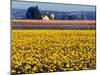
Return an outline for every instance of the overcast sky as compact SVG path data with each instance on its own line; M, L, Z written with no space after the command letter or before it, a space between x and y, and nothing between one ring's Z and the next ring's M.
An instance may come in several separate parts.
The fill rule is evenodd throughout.
M95 11L95 6L84 5L80 5L66 4L61 4L47 3L33 2L28 2L16 1L12 1L12 8L26 9L32 6L34 6L38 5L39 9L42 10L50 10L63 11Z

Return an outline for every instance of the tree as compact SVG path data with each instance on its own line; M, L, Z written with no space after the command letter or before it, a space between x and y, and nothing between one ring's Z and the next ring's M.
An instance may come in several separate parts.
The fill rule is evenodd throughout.
M29 7L26 13L26 18L29 19L39 19L37 20L42 19L41 16L40 10L39 10L38 6L34 6L36 7Z

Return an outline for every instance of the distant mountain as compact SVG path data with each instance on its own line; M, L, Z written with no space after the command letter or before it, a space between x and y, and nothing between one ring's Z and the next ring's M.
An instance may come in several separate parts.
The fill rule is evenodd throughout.
M21 18L20 19L27 17L24 15L26 15L26 11L28 10L25 9L12 9L11 13L11 17L15 19L17 18Z
M94 11L72 11L68 12L62 11L51 11L45 10L41 10L41 14L44 15L46 15L46 12L49 12L54 14L55 15L55 19L58 20L96 20L96 12ZM12 9L11 18L14 19L26 19L26 15L27 9L18 9L14 8Z

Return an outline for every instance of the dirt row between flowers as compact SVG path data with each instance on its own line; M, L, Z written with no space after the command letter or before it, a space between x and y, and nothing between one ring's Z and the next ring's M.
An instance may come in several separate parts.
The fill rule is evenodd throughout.
M12 20L11 19L12 29L95 29L96 27L96 21L94 20L47 20L49 21L43 20L14 20L16 19Z

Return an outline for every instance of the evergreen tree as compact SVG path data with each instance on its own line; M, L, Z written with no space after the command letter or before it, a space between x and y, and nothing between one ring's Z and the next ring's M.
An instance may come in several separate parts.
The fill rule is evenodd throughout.
M26 13L26 18L29 19L38 19L38 20L42 19L41 16L40 10L39 10L38 6L34 6L36 7L29 7Z

